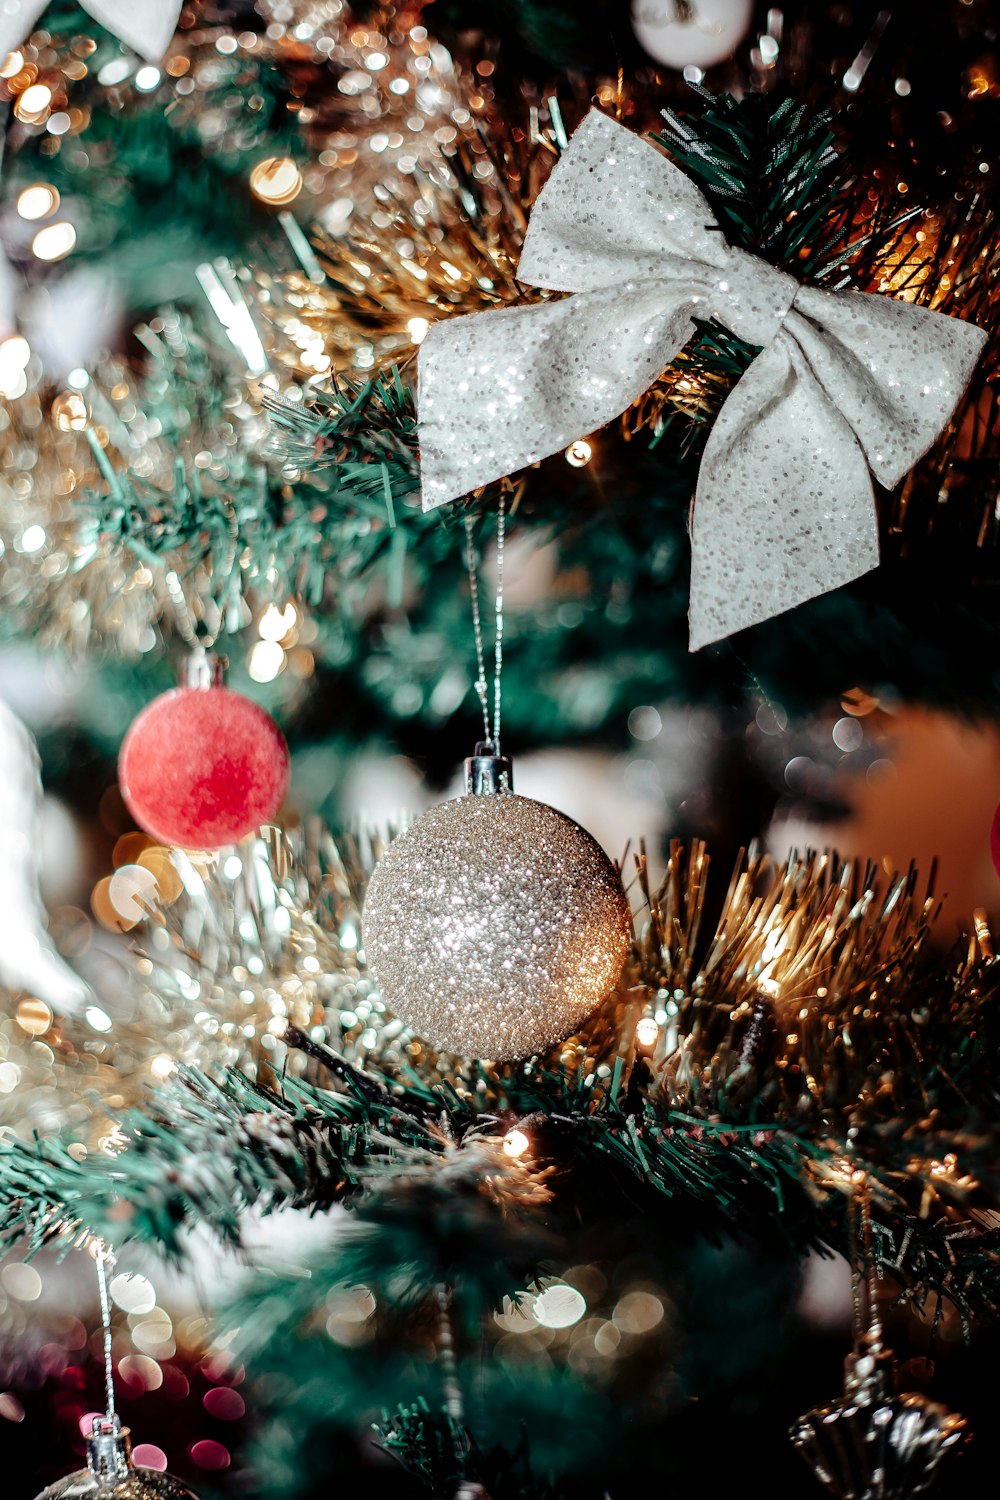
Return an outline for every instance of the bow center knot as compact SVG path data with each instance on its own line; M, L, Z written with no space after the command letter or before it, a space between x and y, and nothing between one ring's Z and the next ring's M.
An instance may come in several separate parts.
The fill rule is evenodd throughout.
M738 248L731 248L726 266L718 274L706 299L707 309L714 318L743 340L761 347L769 345L775 337L799 290L799 284L793 276Z

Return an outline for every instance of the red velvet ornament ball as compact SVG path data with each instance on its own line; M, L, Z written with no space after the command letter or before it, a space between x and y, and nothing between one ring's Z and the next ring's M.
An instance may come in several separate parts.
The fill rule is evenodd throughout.
M1000 875L1000 805L998 805L994 815L991 831L990 846L994 865L999 877Z
M140 827L161 843L196 849L213 849L236 842L276 816L289 780L289 753L281 730L260 706L225 686L179 687L156 698L136 718L124 739L119 758L119 783L125 803Z

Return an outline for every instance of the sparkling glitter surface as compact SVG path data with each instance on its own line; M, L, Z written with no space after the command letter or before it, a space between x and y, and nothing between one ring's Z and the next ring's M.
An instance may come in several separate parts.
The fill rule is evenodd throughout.
M37 1500L198 1500L193 1491L171 1475L139 1466L131 1469L129 1473L116 1478L101 1478L90 1469L78 1471L65 1477L48 1487L37 1496Z
M364 913L364 947L368 962L388 1006L421 1036L460 1055L498 1059L523 1058L569 1035L617 983L629 948L629 908L615 866L586 831L551 807L517 795L465 796L432 809L392 844L371 878Z
M878 543L871 474L889 489L924 455L947 422L970 379L987 335L969 323L891 298L811 288L725 241L712 222L712 210L692 181L654 147L595 109L577 131L533 207L517 276L530 285L573 296L438 322L424 340L418 365L422 501L427 510L559 451L621 415L671 363L694 331L693 319L710 317L763 351L737 383L718 416L704 454L692 522L691 649L697 649L858 577L878 564Z

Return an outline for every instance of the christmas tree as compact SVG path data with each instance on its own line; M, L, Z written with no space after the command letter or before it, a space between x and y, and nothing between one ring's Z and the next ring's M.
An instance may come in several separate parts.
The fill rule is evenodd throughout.
M17 1495L305 1499L355 1487L438 1500L617 1500L661 1486L721 1498L745 1480L848 1500L973 1492L995 1467L987 1377L1000 1298L999 975L991 930L1000 860L997 712L1000 689L996 167L999 7L994 0L921 0L903 9L738 0L357 0L15 0L0 13L0 91L7 107L0 192L0 679L6 893L0 932L0 1447Z

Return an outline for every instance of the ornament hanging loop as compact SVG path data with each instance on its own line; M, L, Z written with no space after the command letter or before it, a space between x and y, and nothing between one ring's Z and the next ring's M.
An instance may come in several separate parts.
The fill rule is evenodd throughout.
M94 1417L91 1434L87 1437L87 1451L88 1465L92 1473L100 1479L115 1479L126 1477L132 1467L129 1431L122 1428L117 1414Z

